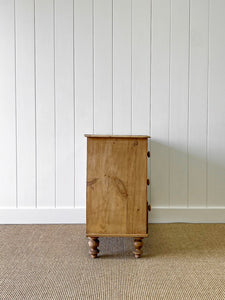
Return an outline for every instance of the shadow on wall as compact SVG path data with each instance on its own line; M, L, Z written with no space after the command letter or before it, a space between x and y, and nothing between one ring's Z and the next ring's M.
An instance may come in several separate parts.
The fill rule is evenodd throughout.
M210 149L207 154L206 147L201 149L197 147L189 149L180 144L173 145L169 146L152 139L150 148L151 152L151 158L148 163L149 164L151 179L151 191L148 192L148 197L149 201L153 207L225 207L225 156L220 149Z

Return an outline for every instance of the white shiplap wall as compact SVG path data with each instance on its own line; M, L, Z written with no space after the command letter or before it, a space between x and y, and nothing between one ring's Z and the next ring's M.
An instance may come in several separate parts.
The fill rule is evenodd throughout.
M156 222L187 221L192 222L225 222L225 71L225 17L225 1L219 0L0 0L0 223L68 223L85 222L86 141L83 133L114 134L148 134L152 135L151 150L151 190L148 194L152 209L149 221Z

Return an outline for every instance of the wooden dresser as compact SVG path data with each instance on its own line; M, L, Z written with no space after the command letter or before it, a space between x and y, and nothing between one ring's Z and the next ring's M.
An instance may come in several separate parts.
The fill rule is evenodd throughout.
M86 206L86 235L89 239L90 253L93 258L96 258L99 252L98 248L99 244L98 237L134 237L135 257L138 258L142 255L143 238L148 236L148 211L150 207L147 202L147 184L149 184L147 177L147 157L151 156L147 149L149 136L126 136L92 135L86 134L87 140L87 183Z

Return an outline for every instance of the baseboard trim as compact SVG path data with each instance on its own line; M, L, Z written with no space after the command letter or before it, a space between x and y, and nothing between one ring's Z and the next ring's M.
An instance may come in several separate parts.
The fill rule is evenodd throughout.
M225 207L199 208L171 208L153 207L152 210L149 215L149 222L152 223L183 223L181 222L188 223L225 223Z
M0 224L86 224L86 209L82 207L83 208L29 208L7 209L0 209Z
M86 224L86 210L84 206L80 208L22 208L14 209L8 208L0 209L0 224ZM179 222L192 223L225 223L225 207L207 208L172 208L152 207L152 210L149 214L149 223L175 223Z

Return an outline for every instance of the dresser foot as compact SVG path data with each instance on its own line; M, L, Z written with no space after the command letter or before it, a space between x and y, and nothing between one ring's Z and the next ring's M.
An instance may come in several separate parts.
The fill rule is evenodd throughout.
M99 246L99 241L97 237L89 237L89 239L88 244L90 248L89 253L90 254L92 258L97 258L97 256L99 252L100 251L96 248Z
M135 258L140 258L142 253L144 252L140 249L143 247L143 243L142 239L144 238L140 237L139 237L134 239L134 243L135 251L133 251L133 252L135 256Z

